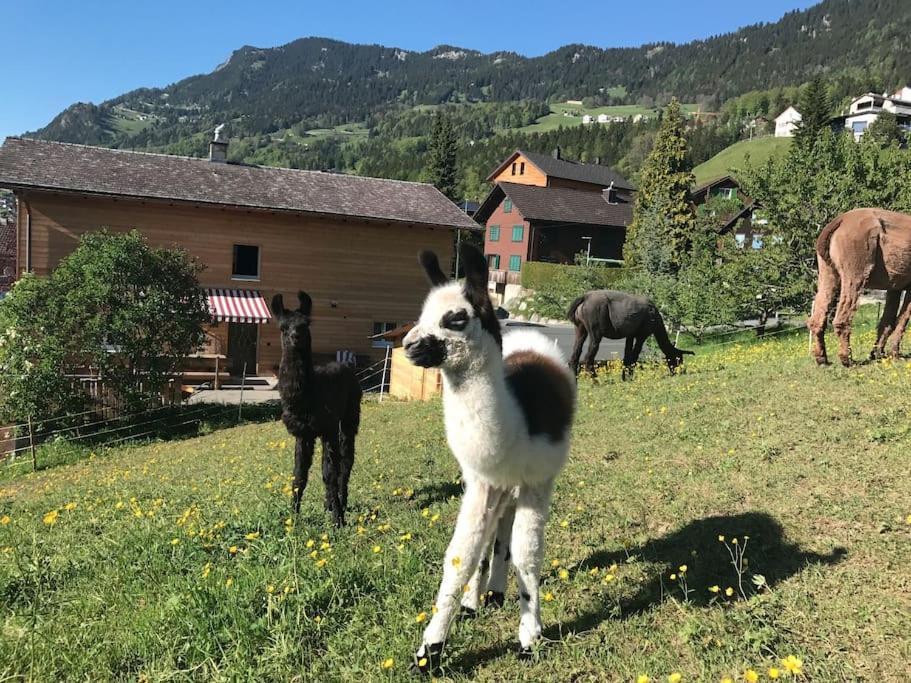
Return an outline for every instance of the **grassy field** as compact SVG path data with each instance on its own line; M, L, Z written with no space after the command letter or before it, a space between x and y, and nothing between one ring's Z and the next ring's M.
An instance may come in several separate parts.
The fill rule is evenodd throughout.
M632 382L622 383L615 369L595 383L582 379L571 460L557 487L547 536L543 614L547 640L529 663L514 656L518 612L513 583L504 608L454 626L444 673L456 680L635 681L644 674L652 681L746 680L758 680L905 681L911 659L911 423L911 364L904 361L818 369L808 356L805 334L754 343L700 348L682 376L670 377L660 368L643 368ZM187 440L100 451L78 462L0 481L0 678L42 680L402 680L439 581L441 558L456 515L461 485L442 433L441 403L366 403L351 491L350 526L337 532L322 511L322 486L315 466L299 519L287 515L292 442L278 423L251 424ZM857 355L873 343L869 328L857 336ZM744 553L738 573L730 560Z
M769 136L750 140L740 141L726 148L710 159L695 167L693 171L697 186L728 174L734 169L743 168L748 157L753 165L764 163L773 156L784 154L790 146L791 138L779 138Z
M621 105L586 108L579 105L560 103L550 104L551 113L538 119L535 123L516 129L522 132L544 132L558 128L562 126L569 127L582 125L582 115L587 114L592 115L596 119L599 114L606 114L610 116L617 116L630 117L640 114L650 117L656 117L658 112L656 108L648 108L637 105ZM698 106L694 104L682 104L682 108L687 112L695 112ZM568 116L563 113L573 114Z

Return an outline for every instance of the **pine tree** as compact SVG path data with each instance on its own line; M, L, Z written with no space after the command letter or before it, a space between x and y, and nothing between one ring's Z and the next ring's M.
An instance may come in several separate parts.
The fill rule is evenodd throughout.
M428 150L429 155L427 172L431 183L445 195L452 200L457 200L457 166L456 162L457 144L457 139L455 131L448 117L438 113L434 118Z
M674 98L666 109L653 147L646 159L641 171L634 209L634 218L628 229L624 253L629 263L644 268L651 274L676 271L687 249L693 226L694 214L688 197L693 178L687 159L688 146L684 133L684 118L679 104ZM656 249L660 243L666 246Z
M817 76L812 79L804 88L800 96L797 108L801 115L801 119L795 132L795 139L799 145L809 140L814 140L822 130L829 129L832 105L826 85L821 78Z

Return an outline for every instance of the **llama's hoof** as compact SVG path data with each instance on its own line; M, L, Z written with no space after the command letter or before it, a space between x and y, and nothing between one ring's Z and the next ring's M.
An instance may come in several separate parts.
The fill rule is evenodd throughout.
M465 605L461 605L459 613L459 619L463 621L476 619L478 615L478 610L474 608Z
M521 644L517 653L517 657L520 661L529 662L533 660L534 656L534 652L532 647L522 647Z
M503 592L489 591L486 596L485 605L490 608L502 608L505 603L505 595Z
M414 660L410 666L409 671L412 675L423 676L434 674L440 671L443 647L443 642L429 645L422 645L414 656Z
M815 358L817 365L822 366L827 366L830 364L827 357L825 356L816 356Z

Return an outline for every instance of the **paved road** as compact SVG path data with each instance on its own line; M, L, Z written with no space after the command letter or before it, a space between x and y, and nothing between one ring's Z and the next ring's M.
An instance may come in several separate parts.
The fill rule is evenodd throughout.
M571 355L574 341L574 327L570 325L547 325L539 323L525 323L514 321L507 321L505 326L507 332L511 329L529 328L534 329L555 340L561 350L567 358ZM622 359L625 346L625 340L619 340L603 339L595 360ZM587 343L583 350L583 359L587 350Z

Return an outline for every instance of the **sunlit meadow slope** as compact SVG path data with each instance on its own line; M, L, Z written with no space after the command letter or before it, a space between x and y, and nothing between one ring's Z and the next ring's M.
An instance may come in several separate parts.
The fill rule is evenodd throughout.
M455 626L444 673L455 679L501 680L664 681L676 673L682 681L758 680L905 680L911 655L911 363L886 361L847 369L814 367L801 336L700 350L683 376L670 377L658 367L643 370L629 383L610 373L595 384L582 379L571 461L558 486L548 533L543 587L546 642L532 662L520 662L514 652L518 613L513 584L505 608ZM292 443L278 423L248 425L193 439L100 451L86 460L0 481L0 677L42 680L236 680L402 680L432 602L460 494L458 471L445 446L439 404L386 402L365 405L351 492L351 526L336 532L322 509L322 482L315 466L300 518L289 518L289 478ZM856 336L856 355L872 343L868 332Z

